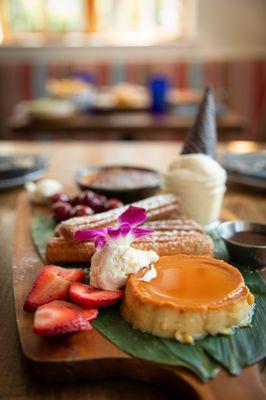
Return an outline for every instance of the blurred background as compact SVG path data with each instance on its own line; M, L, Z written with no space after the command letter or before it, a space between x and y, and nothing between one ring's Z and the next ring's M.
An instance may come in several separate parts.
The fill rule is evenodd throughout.
M63 0L0 0L0 139L47 140L69 139L108 140L172 140L181 139L191 126L205 86L210 84L215 94L219 141L236 140L266 141L266 0Z

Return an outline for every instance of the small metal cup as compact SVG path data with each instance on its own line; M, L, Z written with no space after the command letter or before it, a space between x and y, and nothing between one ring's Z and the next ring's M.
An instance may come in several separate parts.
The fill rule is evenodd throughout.
M255 223L246 221L238 221L234 221L222 223L217 229L218 233L225 243L231 260L237 263L237 264L262 268L266 266L266 240L264 245L254 245L244 244L238 243L230 239L235 233L240 232L247 231L252 232L260 232L266 234L266 224Z

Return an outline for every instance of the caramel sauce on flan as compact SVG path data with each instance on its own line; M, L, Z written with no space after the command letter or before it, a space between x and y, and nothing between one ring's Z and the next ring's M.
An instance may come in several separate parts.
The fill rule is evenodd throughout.
M167 302L176 303L179 307L190 308L209 307L218 306L227 301L233 301L246 288L241 274L237 269L222 261L204 257L199 257L176 255L178 256L167 256L161 257L155 266L157 271L157 276L149 282L143 282L139 280L134 282L139 288L145 297L151 298L155 303Z

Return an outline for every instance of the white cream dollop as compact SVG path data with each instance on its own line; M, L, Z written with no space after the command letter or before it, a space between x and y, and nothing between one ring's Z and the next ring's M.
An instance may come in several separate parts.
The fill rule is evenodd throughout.
M146 271L142 277L137 280L141 281L148 282L155 278L157 276L157 272L153 264L151 264L147 271Z
M90 284L96 288L108 290L116 290L124 286L129 278L130 274L134 274L146 267L151 268L143 275L142 280L150 280L157 276L156 270L152 264L158 260L159 256L153 251L145 251L136 249L126 244L119 244L115 245L106 245L103 249L96 251L91 260L90 277Z
M50 179L43 179L36 182L32 182L32 181L25 183L25 187L28 193L29 197L31 201L37 204L48 204L49 202L55 194L59 193L62 189L62 184L56 180Z

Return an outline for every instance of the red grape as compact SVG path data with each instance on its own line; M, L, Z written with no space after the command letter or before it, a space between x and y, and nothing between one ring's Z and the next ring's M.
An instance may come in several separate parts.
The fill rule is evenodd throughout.
M94 196L89 199L88 204L95 212L96 213L102 212L105 211L105 205L107 201L107 199L105 196L98 194L94 194Z
M112 198L108 200L107 201L105 204L105 210L109 210L114 209L120 207L124 206L123 205L123 204L120 200L113 198L112 200Z
M78 204L79 196L80 195L73 195L75 196L71 196L70 199L70 203L73 205L77 205Z
M90 204L95 195L96 194L92 191L83 191L85 192L81 193L80 198L80 202L79 204L87 205L90 206Z
M52 200L52 203L55 203L60 201L61 202L69 202L69 200L70 200L68 195L64 193L59 193L55 194Z
M70 204L65 202L57 202L52 205L52 210L54 211L54 215L55 217L58 221L62 221L67 219L71 217L71 214L72 208Z
M64 204L66 204L66 203L59 201L58 202L54 202L51 206L51 210L55 211L55 210Z
M95 213L94 212L90 207L83 205L76 205L71 211L71 217L75 217L91 215Z
M81 193L72 197L70 202L74 205L89 205L90 198L94 196L94 192L90 191L85 191Z
M117 208L123 206L123 203L119 200L114 198L108 200L104 195L98 194L92 191L85 191L70 198L67 194L61 193L56 194L53 198L51 208L53 212L55 217L58 221L62 221L74 217L85 216Z
M71 196L70 203L75 206L76 205L82 204L81 194L80 194L73 196L72 198Z

